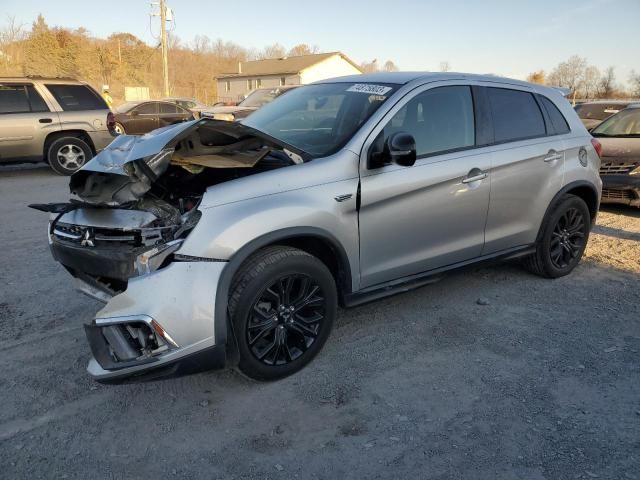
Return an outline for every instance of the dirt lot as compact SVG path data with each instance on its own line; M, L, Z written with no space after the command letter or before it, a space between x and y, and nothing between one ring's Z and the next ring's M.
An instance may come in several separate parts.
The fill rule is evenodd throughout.
M43 168L0 170L0 424L0 478L30 478L291 478L578 479L640 479L640 211L624 208L608 209L600 214L585 260L571 276L550 282L530 275L514 264L484 267L453 274L437 284L341 313L331 338L318 358L301 373L274 384L253 383L228 370L157 382L106 387L93 382L84 370L90 354L81 328L100 305L73 291L68 274L50 258L45 237L46 215L26 208L28 202L66 201L66 180ZM479 297L488 299L489 305L478 305Z

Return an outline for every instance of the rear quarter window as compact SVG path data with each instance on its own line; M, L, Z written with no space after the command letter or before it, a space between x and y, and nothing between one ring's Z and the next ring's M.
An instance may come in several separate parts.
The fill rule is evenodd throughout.
M92 89L84 85L70 85L48 84L47 88L58 102L64 111L100 110L108 110L108 107L102 98Z
M500 143L544 136L546 135L546 130L543 115L533 95L529 92L502 88L491 88L486 89L492 115L494 130L494 142Z
M561 134L568 133L570 130L568 123L563 115L552 101L546 97L541 95L537 98L539 98L549 117L553 131L551 134Z

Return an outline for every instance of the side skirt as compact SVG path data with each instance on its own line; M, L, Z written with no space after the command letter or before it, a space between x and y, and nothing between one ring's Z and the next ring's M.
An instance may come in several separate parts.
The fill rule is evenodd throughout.
M415 289L428 284L434 283L440 280L446 272L481 263L488 262L509 260L529 255L535 252L536 248L535 244L516 247L457 263L441 267L417 274L412 275L369 287L357 292L351 293L344 296L344 307L348 308L360 305L386 297Z

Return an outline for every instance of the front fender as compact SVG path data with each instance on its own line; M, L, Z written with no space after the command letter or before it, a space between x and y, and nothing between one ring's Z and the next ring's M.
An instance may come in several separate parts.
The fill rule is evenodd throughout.
M357 177L325 184L278 193L202 209L202 217L196 227L187 238L180 250L180 254L231 261L239 251L256 240L262 238L269 238L273 244L279 239L292 238L297 228L300 237L314 231L316 235L326 237L343 250L348 260L351 272L359 272L358 255L359 244L356 202L358 183ZM351 193L351 198L339 202L334 198Z

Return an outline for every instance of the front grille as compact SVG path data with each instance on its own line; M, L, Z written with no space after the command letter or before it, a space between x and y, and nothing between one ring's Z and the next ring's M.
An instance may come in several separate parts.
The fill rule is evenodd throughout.
M627 163L623 163L603 162L600 168L600 175L615 175L628 174L640 165L640 162Z
M54 228L53 235L59 240L89 247L114 245L126 245L135 247L144 246L153 246L165 240L163 233L170 235L171 229L167 227L148 228L138 229L134 231L130 230L110 229L57 223Z
M618 190L604 189L602 192L602 198L608 199L625 200L635 200L634 194L632 190Z

